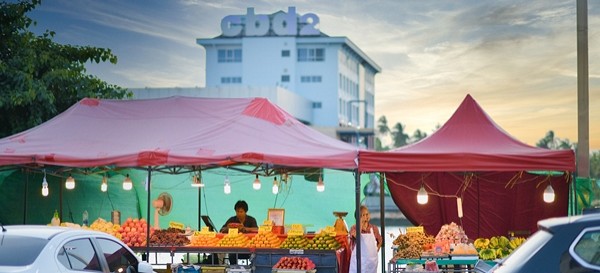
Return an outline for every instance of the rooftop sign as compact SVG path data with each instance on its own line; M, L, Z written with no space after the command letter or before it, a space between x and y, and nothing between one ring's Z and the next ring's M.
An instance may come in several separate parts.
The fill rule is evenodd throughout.
M296 12L295 7L288 7L288 12L281 12L274 14L271 19L269 15L255 14L253 8L247 8L247 15L230 15L223 18L221 22L221 28L223 36L229 37L246 36L265 36L269 35L282 36L311 36L320 35L320 31L316 27L319 23L319 18L316 14L308 13L300 16Z

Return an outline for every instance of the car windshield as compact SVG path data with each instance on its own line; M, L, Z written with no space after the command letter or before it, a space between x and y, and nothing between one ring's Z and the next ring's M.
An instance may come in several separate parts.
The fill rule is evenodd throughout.
M20 236L12 236L4 234L5 235L0 235L0 265L7 266L24 266L32 264L37 258L44 247L49 241L45 239Z
M552 238L552 234L544 230L539 230L535 233L527 238L527 243L520 246L513 252L504 260L500 262L500 266L503 267L517 266L528 260L530 256L534 255L538 249L539 249L544 245Z

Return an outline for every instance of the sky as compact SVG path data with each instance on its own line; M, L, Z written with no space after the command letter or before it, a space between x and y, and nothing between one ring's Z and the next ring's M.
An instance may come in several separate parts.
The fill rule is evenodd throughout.
M195 43L197 38L212 38L221 34L220 20L227 15L245 15L247 7L253 7L256 14L270 14L294 6L298 14L315 13L320 19L319 30L330 36L347 37L383 69L375 78L375 118L385 116L391 128L398 122L405 126L405 132L412 135L417 129L429 134L449 119L466 95L470 94L497 124L515 138L532 146L552 130L557 138L578 142L576 1L550 0L499 0L495 1L463 0L448 1L442 0L334 0L328 1L310 0L292 1L270 0L260 1L206 0L44 0L29 16L37 21L36 34L48 29L56 32L55 41L64 44L109 48L118 58L118 64L91 64L87 66L89 72L112 84L128 88L153 87L205 87L205 49ZM589 141L591 150L600 150L600 1L588 1L589 95Z

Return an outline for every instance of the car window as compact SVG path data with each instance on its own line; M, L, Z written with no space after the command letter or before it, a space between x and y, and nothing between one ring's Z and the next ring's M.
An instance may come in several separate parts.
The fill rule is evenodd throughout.
M578 237L574 242L570 248L570 252L579 263L586 267L595 269L600 271L600 227L593 228L584 229Z
M62 264L67 268L74 270L102 271L96 251L94 249L90 239L77 239L68 242L63 245L57 256L58 261Z
M136 256L127 249L120 244L114 241L107 239L98 238L97 240L103 253L108 263L110 272L126 272L127 267L131 265L137 268L138 261Z
M48 240L40 238L35 238L23 236L13 236L4 234L0 236L1 243L0 246L0 265L13 266L25 266L33 263L39 255L42 250L48 242Z

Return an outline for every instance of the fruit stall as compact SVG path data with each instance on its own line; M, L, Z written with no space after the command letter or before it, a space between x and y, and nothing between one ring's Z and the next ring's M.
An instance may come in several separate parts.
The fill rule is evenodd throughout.
M429 271L438 272L476 272L475 267L478 262L483 262L492 267L497 260L506 257L526 240L522 237L514 237L496 236L489 238L478 238L474 240L469 239L460 225L452 223L442 226L439 232L434 236L426 233L422 227L407 228L406 233L399 234L393 241L394 257L389 261L387 272L425 272Z
M339 273L343 267L339 266L347 257L347 234L337 234L333 227L327 227L315 234L304 234L300 226L297 230L292 229L286 234L277 234L272 231L272 227L266 226L261 226L257 233L239 233L237 229L230 229L227 234L208 231L207 226L198 232L171 227L163 230L151 230L149 247L146 247L138 232L134 234L128 226L133 222L146 224L143 218L137 221L128 219L124 224L125 228L121 227L102 227L103 230L115 231L117 236L121 238L137 252L144 253L149 249L148 261L155 265L164 265L168 268L183 262L174 259L175 254L184 254L185 260L189 263L212 268L217 267L226 269L235 267L228 265L228 258L235 256L237 261L243 256L245 267L240 267L259 273L269 273L276 269L302 270L306 271L315 270L326 273ZM159 254L168 254L172 259L166 262L159 259Z

